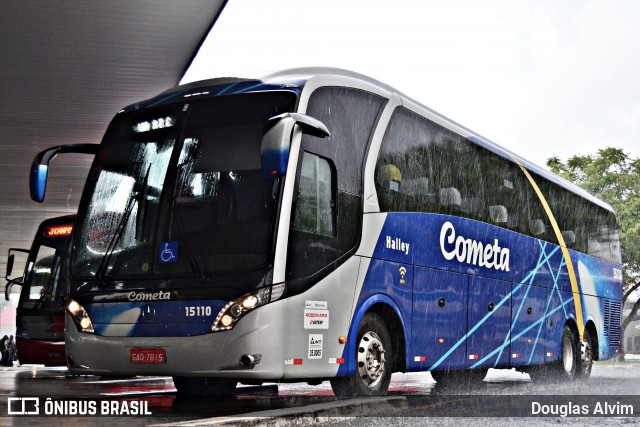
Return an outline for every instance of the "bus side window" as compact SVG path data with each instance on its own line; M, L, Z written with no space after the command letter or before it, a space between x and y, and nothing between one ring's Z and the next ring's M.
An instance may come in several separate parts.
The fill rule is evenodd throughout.
M528 218L527 207L529 197L534 195L530 191L530 186L522 172L515 164L482 148L483 166L484 170L486 194L488 207L487 212L487 220L495 225L525 234L529 234L533 230L540 235L546 228L544 222L537 221L537 217L530 222Z
M564 190L557 185L546 179L533 175L548 203L559 229L563 241L566 247L575 250L616 263L621 262L619 235L614 214L596 205L569 191ZM530 235L557 244L558 239L548 221L541 218L547 218L540 204L530 203Z
M311 94L306 111L307 114L323 122L331 132L330 138L320 138L307 134L302 135L300 155L297 174L289 237L289 245L285 278L289 280L307 278L317 273L324 276L348 259L347 254L355 252L361 235L362 219L362 170L366 151L379 116L386 101L382 97L363 90L341 87L320 87Z
M304 152L303 156L297 198L292 223L293 229L305 232L327 236L335 236L335 214L334 210L335 202L334 174L328 160L308 152Z
M431 122L404 108L398 108L394 113L384 137L375 170L375 185L380 211L434 212L436 206L437 196L432 175L433 153L433 142Z
M459 216L482 221L488 220L490 207L486 203L485 191L486 179L483 169L483 158L481 149L459 135L437 124L433 123L434 130L437 134L435 147L434 162L435 177L437 181L439 200L438 212L445 214Z
M615 262L620 262L619 250L619 236L618 231L615 225L615 221L612 214L596 206L591 206L591 221L588 222L589 226L588 231L588 245L587 252L591 255Z

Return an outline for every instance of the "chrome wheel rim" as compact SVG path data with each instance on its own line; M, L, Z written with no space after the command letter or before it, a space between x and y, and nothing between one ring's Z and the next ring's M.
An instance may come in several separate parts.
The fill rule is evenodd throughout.
M581 357L583 370L587 372L589 371L592 363L592 351L590 342L586 340L583 340L581 346Z
M574 360L574 352L572 344L569 338L563 341L563 361L564 369L566 373L571 374L573 370Z
M379 336L373 332L367 332L360 340L358 348L358 373L362 381L369 388L373 388L382 380L385 369L385 351Z

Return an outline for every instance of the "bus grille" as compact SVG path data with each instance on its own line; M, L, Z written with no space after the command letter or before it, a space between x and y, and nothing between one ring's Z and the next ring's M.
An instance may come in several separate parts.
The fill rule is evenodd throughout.
M616 301L605 299L604 306L604 335L608 337L609 343L611 345L619 345L621 338L621 303Z

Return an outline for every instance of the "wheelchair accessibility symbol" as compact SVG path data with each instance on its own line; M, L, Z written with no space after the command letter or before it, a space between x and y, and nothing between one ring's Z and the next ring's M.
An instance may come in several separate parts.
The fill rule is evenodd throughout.
M178 249L178 241L173 241L171 242L162 242L160 246L159 259L160 264L173 263L177 261Z

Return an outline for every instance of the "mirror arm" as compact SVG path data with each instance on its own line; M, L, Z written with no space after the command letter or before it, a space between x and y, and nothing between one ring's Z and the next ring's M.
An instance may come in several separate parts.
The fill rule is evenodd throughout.
M51 147L42 151L37 154L34 160L34 164L43 165L48 166L49 162L59 153L97 154L99 146L99 144L66 144L68 145L63 145Z
M294 120L296 124L302 128L303 133L322 138L329 137L331 136L327 127L320 121L310 116L298 113L284 113L273 117L269 120L276 122L285 118L290 118Z
M322 138L330 137L330 133L327 127L320 121L312 117L303 114L295 113L283 113L269 119L267 131L263 134L261 145L261 161L263 176L266 180L282 176L286 173L291 141L295 125L299 126L302 133Z
M12 281L14 280L9 280L6 285L5 292L5 300L8 301L10 300L10 295L12 287L15 285L21 286L22 284L18 282Z
M58 153L98 154L99 144L68 144L48 148L38 153L35 157L31 167L30 182L30 188L31 198L35 201L41 203L44 199L45 194L49 163Z

